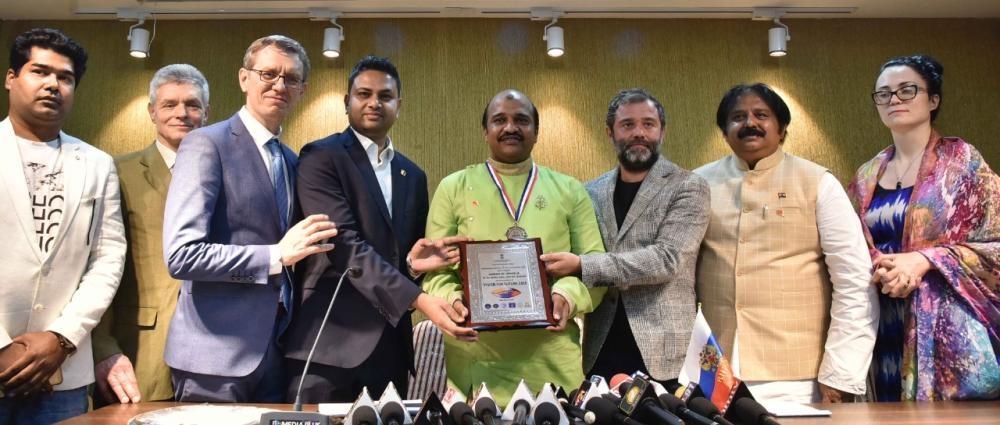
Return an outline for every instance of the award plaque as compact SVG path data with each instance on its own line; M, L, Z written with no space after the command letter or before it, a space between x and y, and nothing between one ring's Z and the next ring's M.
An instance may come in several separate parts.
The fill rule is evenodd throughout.
M466 326L479 330L498 330L548 327L555 324L551 307L550 290L543 263L538 258L542 252L540 238L522 240L496 241L476 241L460 243L461 272L463 281L464 301L469 310Z

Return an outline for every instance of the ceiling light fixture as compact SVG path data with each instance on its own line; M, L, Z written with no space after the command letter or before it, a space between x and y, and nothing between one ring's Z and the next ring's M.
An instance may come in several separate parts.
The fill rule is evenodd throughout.
M322 53L324 57L331 58L338 58L341 54L341 41L345 39L342 25L337 24L336 19L343 14L326 9L309 9L309 19L319 21L328 20L333 26L324 29Z
M776 25L768 30L768 47L769 55L773 57L781 57L787 55L787 42L790 41L790 35L788 27L780 21L780 17L787 11L781 8L755 8L753 11L753 20L770 20Z
M127 38L130 44L129 51L130 56L137 58L144 58L148 57L152 40L155 35L156 20L153 21L153 30L152 34L147 30L140 27L145 23L145 19L150 16L150 13L142 10L130 9L120 9L117 15L118 19L124 21L130 21L135 20L138 22L129 27Z
M557 25L558 18L565 14L563 12L545 8L533 8L530 12L533 20L551 20L544 28L543 39L546 43L547 53L550 57L560 57L565 53L564 32L562 27Z

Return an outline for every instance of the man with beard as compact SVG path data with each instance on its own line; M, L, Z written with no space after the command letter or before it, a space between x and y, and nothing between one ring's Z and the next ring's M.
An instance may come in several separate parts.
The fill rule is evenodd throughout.
M609 104L605 131L618 154L619 166L585 185L594 204L607 253L575 254L563 252L543 255L547 270L553 276L578 275L588 287L607 286L608 290L603 301L594 312L585 317L584 369L608 379L620 372L643 371L659 381L675 380L682 366L695 316L694 278L698 248L707 226L709 213L709 188L703 179L671 162L659 153L665 126L665 110L658 100L642 89L628 89L618 93Z
M843 188L826 168L782 151L790 114L787 104L769 86L759 84L734 86L722 99L717 112L717 124L734 154L694 170L708 181L711 189L711 217L701 250L697 271L697 292L705 316L724 352L740 370L733 370L759 399L791 401L800 403L849 401L856 394L865 394L865 380L872 355L878 311L874 288L869 282L871 265L861 225Z
M487 160L451 174L441 181L431 202L427 223L426 237L433 239L459 234L481 241L514 239L522 236L541 239L542 249L550 252L567 251L582 255L603 250L593 208L582 184L574 178L534 163L531 154L537 140L539 122L537 109L523 93L505 89L493 97L484 111L482 119L483 132L490 154ZM571 318L591 312L599 302L603 288L590 291L576 276L550 279L553 314L557 324L544 329L505 330L501 332L485 332L459 338L445 337L445 358L450 387L463 392L486 381L496 400L509 400L522 377L529 388L536 390L547 382L569 388L579 383L584 377L581 365L580 329ZM462 303L462 282L457 267L428 273L422 286L427 293L446 299L463 317L467 317L467 306Z

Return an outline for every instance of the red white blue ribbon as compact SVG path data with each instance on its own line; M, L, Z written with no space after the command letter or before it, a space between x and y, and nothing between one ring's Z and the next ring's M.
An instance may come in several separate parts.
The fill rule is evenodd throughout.
M515 210L512 202L499 175L491 165L489 161L486 161L485 164L488 172L492 180L497 188L501 198L507 210L516 225L518 223L537 180L538 175L537 170L537 165L533 163L532 167L517 206Z

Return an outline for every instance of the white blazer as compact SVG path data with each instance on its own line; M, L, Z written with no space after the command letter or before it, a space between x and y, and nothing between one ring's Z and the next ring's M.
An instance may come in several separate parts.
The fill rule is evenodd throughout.
M3 250L0 265L0 347L8 345L14 337L28 332L53 331L63 335L78 348L62 365L63 382L55 390L74 389L94 382L93 361L90 334L114 296L121 279L126 251L126 244L120 208L119 185L116 169L110 156L74 137L61 132L65 195L65 207L58 234L49 253L45 254L38 248L29 195L20 154L11 124L9 118L0 122L0 232Z

